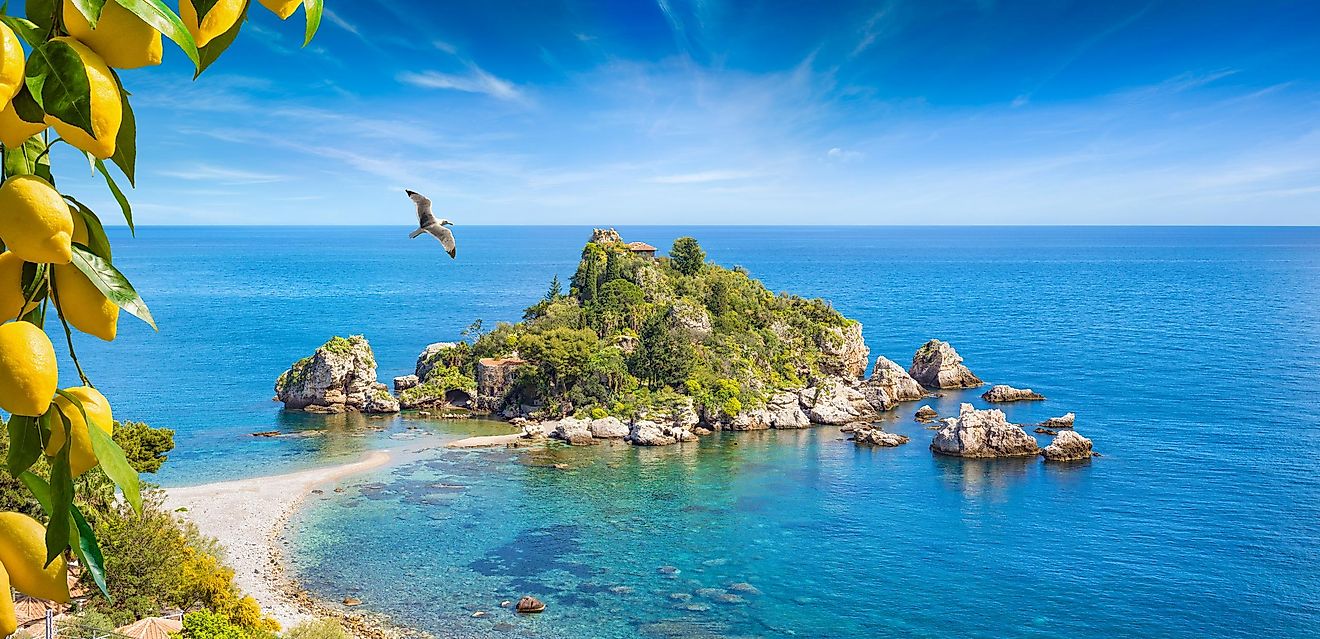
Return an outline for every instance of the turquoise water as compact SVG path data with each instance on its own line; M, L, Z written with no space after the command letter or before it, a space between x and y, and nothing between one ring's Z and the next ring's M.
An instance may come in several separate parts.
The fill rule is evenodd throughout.
M376 349L382 380L406 372L425 343L453 338L472 318L515 319L554 274L571 275L586 228L458 228L461 260L450 262L433 245L403 240L406 229L142 229L137 240L117 240L116 261L142 289L163 329L159 336L126 322L120 342L84 348L89 375L116 401L116 415L178 428L179 448L161 481L174 484L269 473L355 457L373 446L403 451L397 464L319 498L295 521L294 568L313 590L336 600L350 592L402 622L454 636L601 637L1320 637L1320 440L1315 382L1320 372L1320 229L1024 228L622 228L625 237L666 247L679 234L694 234L721 265L743 264L772 289L825 297L864 325L871 351L903 362L928 337L950 340L977 374L991 382L1033 387L1050 401L1009 408L1010 419L1028 423L1071 410L1104 457L1083 465L1045 466L1037 461L967 462L931 456L930 433L908 419L915 405L905 405L887 427L913 437L912 445L890 450L858 450L830 429L716 436L695 447L643 450L620 446L540 451L454 451L437 448L447 438L501 430L496 424L285 415L269 399L274 377L333 333L365 333ZM497 604L531 592L548 603L543 615L519 618ZM935 406L945 414L973 393L948 393ZM272 428L302 435L269 439L246 436Z

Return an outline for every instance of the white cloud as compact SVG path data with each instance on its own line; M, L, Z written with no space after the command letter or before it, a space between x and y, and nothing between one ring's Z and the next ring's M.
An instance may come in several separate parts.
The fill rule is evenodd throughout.
M701 172L658 176L650 179L649 182L659 184L698 184L739 180L757 177L757 173L744 171L724 170L711 170Z
M211 181L228 185L241 185L279 182L289 180L288 176L277 174L243 170L204 164L199 164L186 168L161 170L157 172L161 176L191 181Z
M397 78L400 82L423 88L460 91L464 92L485 94L498 99L514 102L524 102L527 98L513 83L495 76L475 66L466 74L461 75L432 71L400 73Z
M846 150L840 147L833 147L827 151L826 156L828 160L839 162L849 162L862 159L865 155L860 151Z

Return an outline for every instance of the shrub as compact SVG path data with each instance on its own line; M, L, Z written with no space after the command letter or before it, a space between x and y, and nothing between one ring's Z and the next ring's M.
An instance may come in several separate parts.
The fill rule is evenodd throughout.
M350 639L342 624L335 620L323 618L304 622L290 629L283 635L284 639Z

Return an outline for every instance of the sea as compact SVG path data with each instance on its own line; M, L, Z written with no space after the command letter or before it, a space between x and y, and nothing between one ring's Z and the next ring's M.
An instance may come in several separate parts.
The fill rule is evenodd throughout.
M365 334L374 349L382 382L411 372L417 355L430 342L459 340L472 322L517 321L555 277L571 277L589 227L456 227L458 260L427 238L409 241L406 227L151 227L111 229L116 263L132 280L156 317L159 333L125 315L115 343L74 336L82 366L113 403L115 417L175 429L177 447L155 482L166 487L280 473L353 460L374 448L395 451L393 463L312 497L293 520L285 542L291 572L314 593L334 603L352 595L368 610L441 637L625 638L876 637L969 638L1320 638L1320 229L1143 227L619 227L623 237L667 248L677 236L695 236L716 264L742 266L772 290L823 298L862 324L870 352L904 363L931 337L952 342L973 372L989 382L1033 388L1049 400L1003 406L1011 422L1031 424L1069 412L1102 456L1083 463L1047 464L1039 460L970 461L931 454L932 432L911 418L919 403L904 404L884 418L884 428L909 436L912 443L893 449L857 448L836 429L715 434L694 445L647 449L615 444L581 448L454 450L443 443L466 436L512 432L501 422L416 417L318 416L284 411L272 398L275 377L333 335ZM984 407L977 390L946 392L928 402L943 416L965 402ZM526 594L546 602L545 613L520 616L504 606Z

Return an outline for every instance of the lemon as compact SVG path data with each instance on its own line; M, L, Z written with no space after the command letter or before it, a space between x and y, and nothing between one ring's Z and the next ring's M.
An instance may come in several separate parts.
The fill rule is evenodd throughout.
M27 515L13 512L0 512L0 561L8 574L12 586L19 591L33 597L67 604L70 598L67 582L67 566L62 554L46 566L45 528L39 523Z
M275 14L281 19L286 19L295 12L298 7L302 4L302 0L260 0L261 4Z
M77 477L96 466L98 462L91 444L88 426L77 406L62 396L57 396L53 402L69 420L72 430L72 442L70 452L70 469L73 477ZM94 388L84 386L64 390L69 394L77 398L82 405L83 409L95 425L107 434L113 434L113 417L108 400ZM63 420L56 416L51 422L51 434L45 451L48 456L54 457L65 446L66 436Z
M86 276L76 266L68 265L55 266L55 288L59 310L70 325L85 333L95 336L105 341L112 341L116 338L119 307L105 297Z
M116 139L122 120L122 107L118 85L105 61L85 45L70 37L60 37L53 40L67 44L77 52L83 64L89 82L91 101L92 135L76 126L65 123L54 116L47 114L46 123L52 125L60 136L75 147L101 159L108 158L114 154Z
M30 175L18 175L5 180L0 186L0 237L10 251L27 261L37 263L68 264L72 258L71 241L75 226L68 205L50 183L39 177Z
M28 139L44 130L47 126L44 122L36 123L26 122L19 117L11 102L5 104L4 110L0 110L0 141L7 147L19 147Z
M10 251L0 252L0 322L11 320L29 312L39 306L35 301L24 306L25 298L22 288L22 277L25 261Z
M193 5L193 0L180 0L180 17L199 48L205 46L212 40L228 31L241 18L246 0L219 0L202 18L199 25L196 9Z
M28 322L19 321L0 325L0 408L14 415L39 416L45 413L58 386L58 371L53 344L42 329Z
M24 82L25 56L18 37L12 29L7 25L0 23L0 101L9 101L17 94Z
M13 601L10 581L7 572L0 563L0 636L7 636L13 634L17 629L17 619Z
M112 68L131 69L161 64L163 52L161 34L136 15L113 0L106 2L99 20L95 28L91 26L70 0L64 0L63 16L68 33L94 51Z

